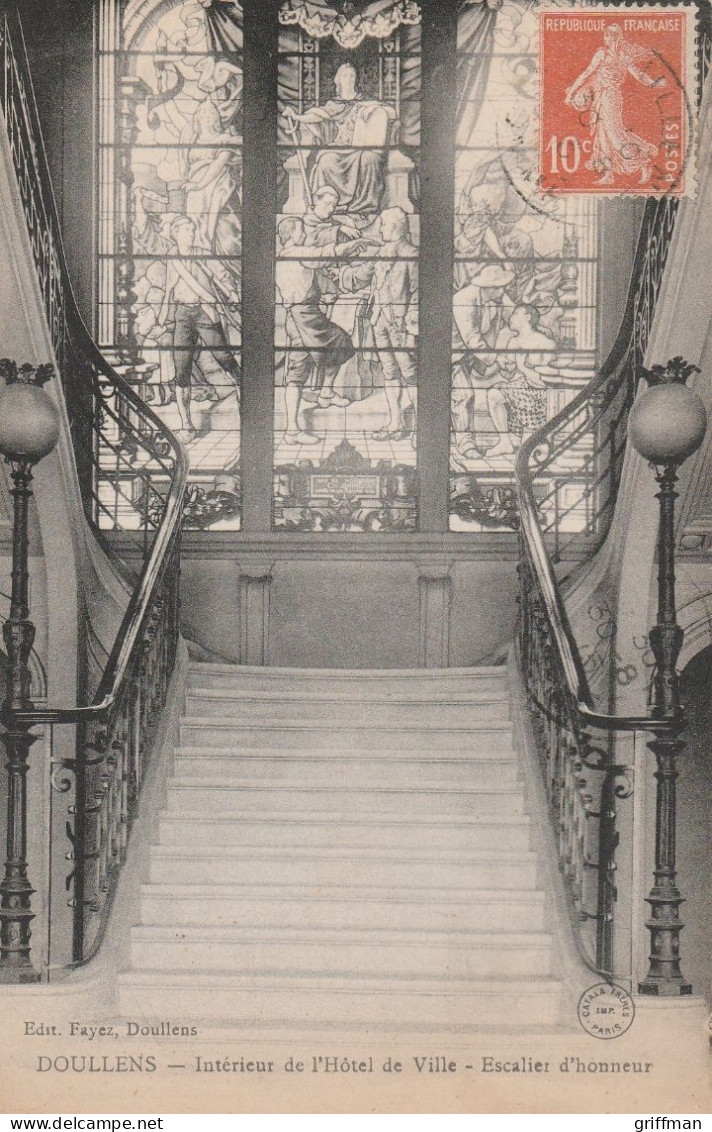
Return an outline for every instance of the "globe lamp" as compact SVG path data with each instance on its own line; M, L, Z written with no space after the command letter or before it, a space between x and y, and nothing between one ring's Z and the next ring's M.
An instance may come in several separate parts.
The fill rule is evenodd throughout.
M699 396L687 387L681 379L654 381L650 387L637 399L630 413L628 426L630 439L637 451L646 459L656 465L672 464L679 465L698 449L705 435L707 424L706 410Z
M55 447L59 434L59 417L56 407L46 392L36 385L18 381L7 385L0 393L0 454L14 461L24 461L34 464L50 453Z

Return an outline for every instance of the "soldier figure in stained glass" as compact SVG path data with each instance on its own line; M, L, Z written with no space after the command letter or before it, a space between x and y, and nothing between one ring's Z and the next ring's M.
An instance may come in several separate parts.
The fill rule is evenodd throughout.
M319 387L318 407L329 408L343 400L334 392L334 383L340 369L355 353L353 342L347 333L328 318L323 308L325 296L337 294L335 281L326 269L325 260L355 254L367 245L362 239L324 245L320 247L306 246L306 232L303 220L295 216L283 218L278 225L278 234L282 249L276 267L276 282L279 298L286 311L286 330L288 345L285 381L285 395L287 419L285 438L289 443L314 444L319 439L300 424L299 417L304 386L310 380Z
M393 207L380 214L378 228L382 243L374 261L342 269L340 283L344 290L356 291L370 285L368 312L379 362L382 368L388 415L388 419L382 427L371 434L375 440L400 440L412 434L415 411L411 388L416 385L417 373L415 352L418 330L418 250L411 242L408 217L400 207Z
M515 274L497 262L485 266L474 275L468 284L455 293L453 308L454 383L452 391L452 410L454 431L458 437L457 446L462 456L476 459L480 454L473 431L473 413L479 400L483 400L494 428L500 435L496 454L514 451L508 437L508 422L505 405L500 392L494 388L501 380L495 348L500 332L507 323L507 314L512 305L505 293Z
M234 289L234 278L221 262L214 259L196 258L196 227L190 217L180 216L172 222L171 231L178 255L167 263L166 288L157 323L161 326L168 320L170 304L173 304L173 352L175 372L176 400L180 424L177 436L186 443L195 438L197 431L190 412L193 366L203 348L207 349L224 371L232 377L236 390L240 388L241 370L227 339L222 319L229 323L229 307L238 305L241 297Z

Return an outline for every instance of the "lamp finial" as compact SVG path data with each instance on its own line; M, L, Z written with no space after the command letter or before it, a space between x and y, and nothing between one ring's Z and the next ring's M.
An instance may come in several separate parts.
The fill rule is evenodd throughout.
M682 356L676 356L668 361L666 365L657 364L648 369L641 367L640 373L652 388L659 385L685 384L692 374L701 372L699 367L691 363L686 362Z

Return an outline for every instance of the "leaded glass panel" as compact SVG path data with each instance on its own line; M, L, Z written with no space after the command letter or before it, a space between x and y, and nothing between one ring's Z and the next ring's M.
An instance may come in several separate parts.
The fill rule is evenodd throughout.
M598 201L582 196L558 197L540 192L537 182L538 10L525 2L506 0L504 4L465 4L458 22L455 224L450 480L450 529L457 531L512 530L517 522L513 485L514 460L523 440L560 410L595 374L596 361ZM585 486L591 473L589 442L566 449L566 465L551 471L567 480L567 515L561 520L568 529L581 529L587 523Z
M124 6L118 45L112 43L106 21L101 59L99 268L98 323L100 342L119 369L186 445L192 465L185 520L188 526L237 529L240 524L241 257L242 107L243 87L241 10L238 3L209 8L196 0ZM130 453L99 453L104 465L105 526L119 509L122 527L141 526L141 480Z
M324 6L290 3L280 14L277 256L276 271L274 468L273 527L297 531L411 531L417 528L417 437L420 33L418 5L366 4L352 21Z

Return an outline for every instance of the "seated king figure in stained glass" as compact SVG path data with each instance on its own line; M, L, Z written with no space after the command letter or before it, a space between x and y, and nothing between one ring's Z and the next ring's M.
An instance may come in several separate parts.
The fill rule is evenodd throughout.
M288 105L284 112L288 130L300 125L302 142L320 147L312 164L309 176L309 186L312 194L326 185L338 193L338 208L354 216L371 217L378 211L384 191L384 165L391 125L396 116L394 108L375 99L363 98L359 92L357 70L351 62L345 62L337 70L333 79L337 96L300 114Z

